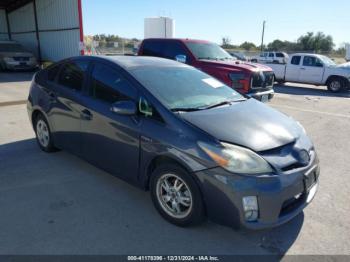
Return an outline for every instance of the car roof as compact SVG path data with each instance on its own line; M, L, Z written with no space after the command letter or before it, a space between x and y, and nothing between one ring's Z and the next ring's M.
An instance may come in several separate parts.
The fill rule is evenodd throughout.
M310 56L321 57L321 55L312 53L295 53L291 55L293 56L297 55L300 56Z
M94 56L97 58L101 59L101 58L112 62L118 65L126 70L134 69L142 67L189 67L188 65L181 63L168 59L155 57L141 56L125 56L119 55L121 56Z

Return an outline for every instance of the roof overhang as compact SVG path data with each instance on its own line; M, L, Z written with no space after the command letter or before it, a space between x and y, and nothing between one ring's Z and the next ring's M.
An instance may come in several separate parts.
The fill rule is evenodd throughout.
M10 12L15 10L27 4L28 3L34 1L32 0L0 0L0 9L4 9L8 12Z

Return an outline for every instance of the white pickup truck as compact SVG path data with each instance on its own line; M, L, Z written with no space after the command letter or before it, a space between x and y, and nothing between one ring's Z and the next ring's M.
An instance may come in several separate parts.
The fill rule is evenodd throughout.
M326 85L328 89L333 92L338 92L345 89L350 89L350 63L347 63L339 65L335 64L330 58L322 55L302 53L298 53L290 56L290 57L286 65L274 64L268 64L274 71L276 81L281 83L286 82L293 82L320 85Z

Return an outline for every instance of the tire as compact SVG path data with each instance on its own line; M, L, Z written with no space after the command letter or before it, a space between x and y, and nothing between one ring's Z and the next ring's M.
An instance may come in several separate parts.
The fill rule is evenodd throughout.
M251 62L253 63L257 63L258 62L257 59L252 59Z
M204 206L201 193L198 186L195 181L184 169L177 165L171 164L166 164L160 166L155 169L151 176L150 183L150 191L153 203L157 210L164 219L173 224L182 227L193 226L198 225L203 222L205 217ZM175 190L176 187L179 190Z
M34 128L36 136L36 140L41 150L48 153L55 152L57 151L57 147L56 149L53 143L51 132L47 121L45 117L41 114L40 114L34 119L33 124L34 122Z
M339 77L334 77L329 80L328 79L327 85L327 89L332 92L335 93L339 92L343 90L345 86L344 80Z

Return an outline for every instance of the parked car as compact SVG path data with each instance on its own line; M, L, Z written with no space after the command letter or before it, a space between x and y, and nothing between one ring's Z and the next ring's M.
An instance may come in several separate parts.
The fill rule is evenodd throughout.
M213 221L230 226L243 226L253 229L277 226L295 217L313 198L318 188L319 164L314 147L301 125L289 117L258 101L244 97L226 85L207 74L190 66L166 59L147 57L122 56L118 57L78 57L62 61L36 74L31 85L27 108L30 120L34 128L39 147L46 152L52 152L60 148L74 153L95 165L145 190L150 190L153 202L159 213L168 221L180 226L199 224L206 216Z
M350 44L346 44L345 49L346 47L346 55L345 60L348 62L350 62Z
M38 63L36 57L32 53L28 51L21 45L16 42L12 41L0 41L0 70L33 70L38 67Z
M251 61L251 62L262 63L276 63L283 64L287 63L289 57L287 53L281 52L263 52L257 57L252 58Z
M302 53L293 54L286 65L271 64L270 66L274 71L276 80L280 82L294 82L318 85L326 85L331 92L338 92L350 88L350 64L336 65L334 61L327 57L322 55Z
M261 101L266 102L274 96L273 86L274 82L273 75L273 71L267 66L240 62L232 58L232 56L216 44L206 41L201 40L179 39L145 39L141 44L138 55L141 56L150 56L161 57L178 61L191 65L205 72L226 84L240 93L257 99Z
M228 52L231 56L241 61L248 62L249 60L245 55L244 53L237 51L231 51L229 52Z

